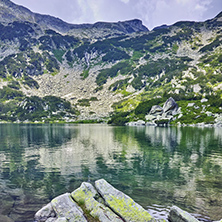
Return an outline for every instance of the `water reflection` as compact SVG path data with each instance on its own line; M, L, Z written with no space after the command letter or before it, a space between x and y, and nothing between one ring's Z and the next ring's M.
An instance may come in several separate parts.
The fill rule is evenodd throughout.
M222 132L220 128L183 128L171 127L167 128L155 127L112 127L105 125L32 125L0 124L0 191L2 197L0 201L0 215L6 215L17 221L32 221L32 217L35 211L54 197L65 192L70 192L79 186L82 181L94 181L100 178L104 178L118 188L131 196L146 208L155 213L160 209L165 212L168 208L174 204L197 215L214 220L222 219Z

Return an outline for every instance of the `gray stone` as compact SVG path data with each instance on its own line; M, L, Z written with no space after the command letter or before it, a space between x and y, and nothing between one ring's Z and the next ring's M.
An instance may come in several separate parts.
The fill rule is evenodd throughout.
M108 206L116 213L127 222L138 222L138 221L142 222L155 221L155 219L141 206L135 202L128 196L122 192L116 189L106 181L104 179L100 179L95 182L95 186L97 190L105 200L107 206Z
M141 120L139 120L135 123L139 126L145 125L145 121Z
M151 121L155 119L156 117L153 115L148 114L148 115L145 116L146 121Z
M201 88L202 89L200 85L199 84L195 84L194 86L193 84L193 92L196 93L200 92Z
M5 222L15 222L13 220L5 215L0 215L0 221Z
M213 116L213 113L208 111L206 112L207 116Z
M61 217L59 218L54 222L68 222L65 217Z
M57 218L53 217L48 218L45 222L56 222L57 220Z
M163 112L163 108L162 107L158 105L154 105L153 107L152 105L151 111L150 109L149 115L155 115L153 116L161 115Z
M202 100L201 98L201 103L207 102L209 100L205 98L203 98Z
M173 222L199 222L196 218L189 214L188 212L184 211L178 207L177 206L173 206L170 210L169 216L169 220Z
M196 103L188 103L187 107L193 107L195 104Z
M87 222L86 218L84 217L82 209L72 200L70 193L66 193L55 198L51 201L53 208L55 211L58 217L64 217L70 222Z
M180 118L184 115L180 113L178 117L179 120Z
M72 196L77 203L81 204L85 203L84 204L87 210L89 210L91 215L95 218L96 217L98 217L100 221L105 222L109 222L113 221L118 222L122 222L122 219L114 213L107 207L103 204L98 202L96 199L99 195L93 186L89 183L83 182L79 188L72 192Z
M178 107L177 103L175 101L171 96L164 104L163 108L163 112L169 114L175 113L177 111Z
M48 218L53 217L55 217L55 212L53 208L51 203L48 204L38 211L35 215L35 220L40 221L44 221Z

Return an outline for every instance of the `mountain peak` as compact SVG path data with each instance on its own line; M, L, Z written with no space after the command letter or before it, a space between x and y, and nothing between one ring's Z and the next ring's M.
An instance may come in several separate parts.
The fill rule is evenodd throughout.
M132 19L134 20L125 21L113 22L115 23L107 22L98 22L92 25L93 28L104 29L108 28L109 29L115 29L122 32L128 34L126 33L141 32L145 32L149 31L142 23L142 21L138 19Z
M222 16L222 11L215 17L217 18L221 18Z
M28 9L22 6L15 4L9 0L0 0L0 23L4 24L6 25L15 21L24 22L37 23L43 30L48 29L52 29L59 32L64 33L71 31L69 30L82 29L89 29L93 28L102 29L112 29L118 32L126 34L136 32L145 32L149 30L144 26L140 20L136 19L128 21L112 23L104 22L98 22L94 24L85 24L79 25L71 24L67 23L60 19L49 15L45 15L34 13Z

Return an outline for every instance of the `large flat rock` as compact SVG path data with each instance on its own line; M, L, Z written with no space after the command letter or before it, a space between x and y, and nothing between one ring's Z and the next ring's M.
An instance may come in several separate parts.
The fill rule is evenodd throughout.
M155 221L155 219L141 206L135 202L128 196L122 192L116 189L106 181L104 179L100 179L95 182L95 186L97 190L104 199L106 204L116 213L127 222L144 222Z
M57 215L57 217L65 218L70 222L87 222L86 218L84 217L82 209L72 200L70 193L66 193L55 198L51 201L52 206L55 211Z
M107 207L103 204L99 202L96 200L99 195L93 186L89 183L83 182L79 188L72 192L72 194L71 194L74 200L80 205L84 204L87 210L90 211L91 216L92 216L99 219L99 221L106 222L122 222L124 221Z

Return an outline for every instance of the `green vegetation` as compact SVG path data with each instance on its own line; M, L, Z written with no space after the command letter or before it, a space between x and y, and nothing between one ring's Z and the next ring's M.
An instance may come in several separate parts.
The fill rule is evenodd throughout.
M84 200L79 200L78 202L79 208L80 206L83 211L84 215L86 218L88 222L100 222L99 217L97 216L93 217L91 214L91 211L86 208L86 205Z
M60 69L60 67L56 59L49 54L48 52L44 52L43 54L44 58L44 62L45 60L44 64L47 70L51 73L55 72L55 71Z
M121 126L125 125L125 123L129 122L129 120L128 115L131 113L127 112L121 112L123 113L118 113L112 116L110 120L109 119L108 124L117 125L117 126Z
M81 124L93 124L102 123L103 121L104 120L90 119L88 120L81 120L75 121L72 123Z
M82 99L78 100L78 101L77 105L82 106L90 106L90 100L88 99Z
M216 119L212 116L209 116L205 113L207 112L209 108L203 108L207 105L202 104L200 101L201 100L192 100L188 101L183 100L183 101L177 101L179 108L180 106L183 114L182 117L172 122L172 124L177 124L175 123L179 122L187 124L193 124L205 122L204 123L210 124L214 123L214 119ZM189 105L189 104L194 104L190 106Z
M179 114L176 116L176 120L172 121L171 124L177 124L178 122L188 124L195 124L203 122L209 124L214 124L215 118L214 113L222 113L222 103L221 92L219 92L215 95L210 95L206 96L207 101L202 103L201 102L202 97L193 95L186 96L185 94L177 94L179 95L171 94L167 94L165 91L160 98L154 98L143 101L139 103L137 107L133 110L129 112L121 111L116 111L111 118L108 123L115 125L125 125L126 122L139 120L145 120L145 116L151 111L152 106L157 105L163 106L163 105L168 98L171 97L176 101L179 107L181 107L181 114L183 115L178 118ZM124 104L124 102L121 103Z
M73 47L79 44L79 39L75 38L72 36L66 35L64 36L52 30L46 30L45 33L45 35L40 37L38 40L40 44L39 48L42 50L49 50L47 51L59 50L68 49Z
M78 113L73 107L72 109L70 102L67 101L58 97L52 96L45 96L44 98L40 98L36 96L31 96L33 97L26 97L15 111L14 115L21 121L25 121L26 120L34 122L35 121L63 121L63 117L67 116L68 117L72 117L73 115L77 115Z
M109 90L115 91L123 89L126 87L127 87L129 79L129 78L126 79L117 81L111 85L110 84Z
M72 64L74 60L72 54L72 53L69 49L65 55L65 57L70 67L72 68L74 66Z
M34 80L34 79L30 77L25 75L24 78L23 84L24 84L30 87L30 88L34 88L38 89L39 87L39 86L38 82Z
M89 75L89 69L85 69L81 75L83 78L84 79L86 79Z
M119 73L123 75L130 74L131 68L128 61L124 61L116 64L110 68L109 69L105 69L101 70L99 74L97 75L96 79L96 83L100 86L106 83L108 78L110 77L111 78L116 77L118 74Z
M82 99L78 100L78 101L77 105L82 106L90 106L90 101L97 101L99 100L95 97L91 97L90 99Z
M222 35L218 35L214 41L213 41L209 44L203 47L198 51L202 52L207 52L212 51L217 47L221 45L221 41Z
M10 83L9 81L8 87L13 89L18 90L20 89L20 85L19 82L18 82L14 80L13 79Z
M153 86L154 87L161 86L161 85L171 81L174 75L178 77L182 76L182 72L188 69L189 67L187 63L191 60L191 59L187 57L180 57L182 58L176 57L178 58L171 59L165 58L167 59L158 59L157 61L153 61L141 66L135 70L134 75L134 79L132 82L132 86L136 89L140 89L146 86L146 83L151 83L151 85L149 88ZM157 77L155 76L160 76L161 73L165 74L164 75L154 82L152 78ZM145 79L147 80L145 81L147 82L141 81Z
M125 52L121 50L117 49L116 49L112 51L110 51L104 56L103 56L102 60L105 62L109 61L110 62L114 62L119 60L128 59L131 57Z
M53 53L56 59L61 63L62 63L63 59L63 54L64 56L65 52L64 50L60 50L56 49L57 50L53 50Z
M147 101L141 102L136 108L134 112L136 116L140 119L145 119L145 115L147 115L151 109L152 107L152 106L156 105L160 105L160 104L165 102L166 100L166 98L164 97L160 98L151 99Z
M42 98L36 96L26 97L20 92L12 89L8 87L3 87L3 89L0 89L0 110L1 114L0 116L0 120L9 121L14 121L18 120L23 121L31 121L29 122L40 121L48 122L55 121L63 121L64 117L71 118L75 118L79 113L71 106L70 102L67 101L58 97L52 96L46 96ZM10 100L10 102L7 101Z
M9 87L3 86L2 90L1 88L0 91L0 101L4 102L8 100L15 99L20 99L24 97L24 94L21 92L17 90L13 89Z
M16 39L20 40L24 40L26 38L30 38L33 33L34 35L34 30L29 22L19 22L15 21L10 24L6 26L2 25L0 25L0 38L2 41L7 40L11 41Z

